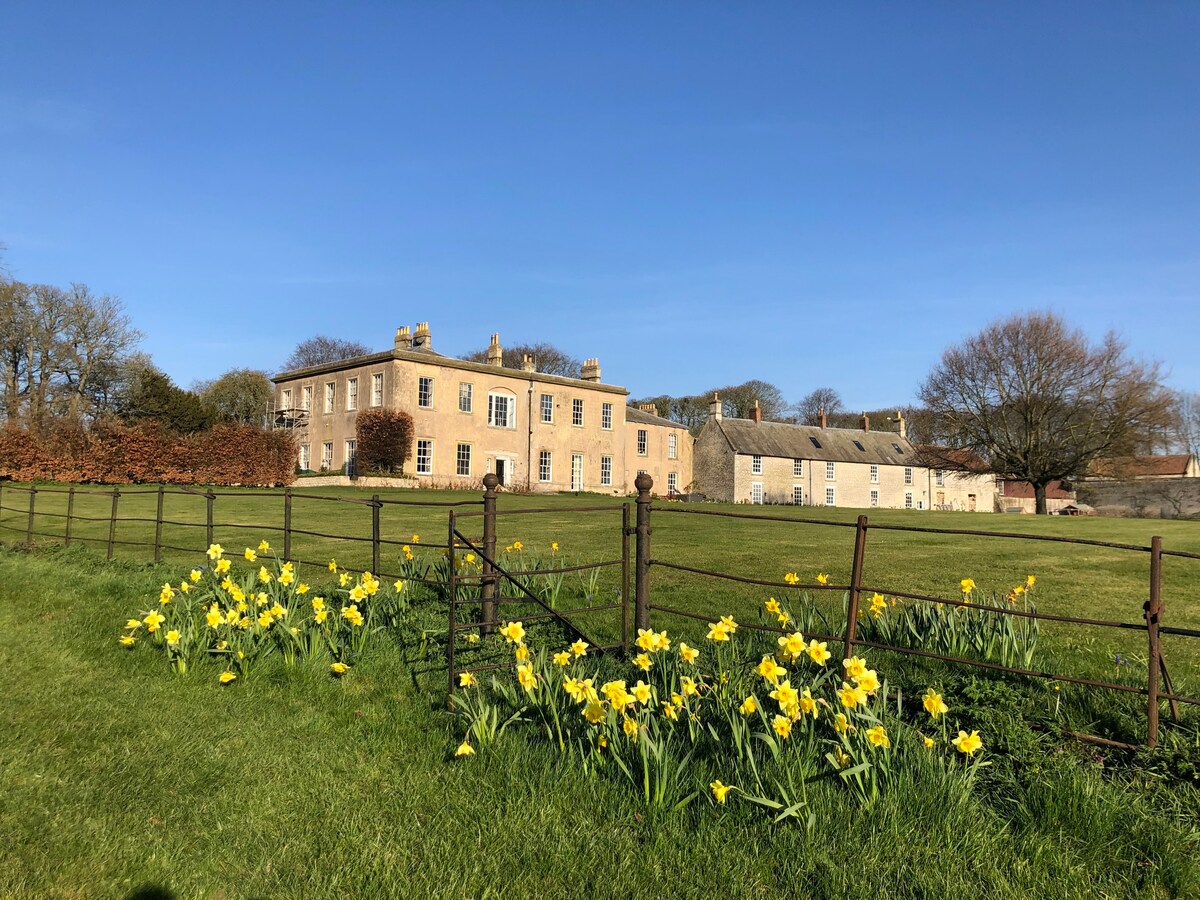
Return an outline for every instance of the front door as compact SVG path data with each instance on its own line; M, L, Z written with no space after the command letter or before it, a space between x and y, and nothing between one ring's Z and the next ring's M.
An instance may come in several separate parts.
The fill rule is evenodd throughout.
M968 507L969 511L977 511L977 499L975 494L968 494Z
M571 491L583 491L583 468L584 458L582 454L572 454L571 477Z
M498 457L495 461L495 473L498 479L500 485L505 485L508 477L507 460Z

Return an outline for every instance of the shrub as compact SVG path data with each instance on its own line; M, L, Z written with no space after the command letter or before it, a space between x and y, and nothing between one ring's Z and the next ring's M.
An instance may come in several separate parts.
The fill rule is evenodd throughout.
M358 412L356 423L357 460L361 471L372 473L400 473L408 458L413 438L413 421L410 415L404 411L376 408Z

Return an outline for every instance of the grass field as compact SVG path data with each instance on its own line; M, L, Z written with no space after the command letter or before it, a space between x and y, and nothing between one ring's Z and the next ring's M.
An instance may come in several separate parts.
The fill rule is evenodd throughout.
M25 897L121 896L154 885L182 897L805 896L1183 897L1200 895L1200 743L1194 717L1165 731L1165 748L1131 755L1083 746L1062 738L1064 724L1139 740L1140 700L1122 697L1093 699L1071 686L1052 696L1044 685L880 656L880 669L920 685L941 673L951 706L988 737L990 763L968 796L937 780L899 785L873 807L860 807L844 792L822 786L811 799L822 815L816 828L774 827L745 808L696 806L672 815L642 808L621 783L589 775L517 734L466 762L450 758L456 739L445 705L443 660L388 641L376 642L347 679L333 681L325 667L268 668L232 689L218 690L209 676L175 678L158 656L122 651L115 639L125 618L198 559L205 530L171 526L163 540L198 552L168 553L162 566L146 564L148 550L122 546L111 564L90 548L0 549L0 662L11 686L0 703L0 834L5 835L0 895ZM1146 591L1146 555L1056 544L877 532L869 540L866 581L954 596L961 576L1000 590L1035 572L1041 609L1137 620ZM847 579L853 530L655 513L654 557L773 580L788 571ZM554 512L501 518L500 544L521 540L529 553L546 555L553 539L567 562L618 557L620 512L574 513L597 498L505 496L500 508L550 507ZM879 512L871 521L1061 534L1140 544L1159 532L1169 548L1200 551L1200 529L1194 523ZM1046 652L1064 668L1135 681L1145 673L1116 671L1115 652L1144 660L1144 635L1046 628ZM655 600L706 612L749 612L767 591L654 570ZM218 499L216 520L248 526L217 529L216 538L233 550L278 538L279 496L249 491ZM1168 623L1200 625L1200 563L1168 559L1164 589ZM369 535L370 511L354 504L296 500L295 529ZM389 506L382 511L384 537L445 542L446 509ZM370 560L366 544L297 536L294 556L363 568ZM1197 687L1195 650L1180 638L1164 642L1179 688ZM204 504L190 497L168 497L167 519L204 522ZM154 520L153 493L121 497L121 515ZM153 539L153 522L120 523L118 540ZM80 496L75 513L107 518L109 499ZM765 511L852 521L854 511L769 509ZM74 525L78 538L107 538L107 521ZM447 493L395 492L396 499L446 501ZM0 525L24 529L24 516L5 509ZM61 520L46 515L34 530L61 529ZM424 610L430 629L444 616L444 608ZM39 495L37 509L55 513L52 496ZM4 489L6 508L25 496ZM611 569L598 591L616 590ZM583 626L614 630L612 618Z

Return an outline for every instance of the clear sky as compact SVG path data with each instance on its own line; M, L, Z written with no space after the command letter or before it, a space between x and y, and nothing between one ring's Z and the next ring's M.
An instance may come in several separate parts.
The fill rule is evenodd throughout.
M64 284L74 280L122 298L158 364L183 385L239 365L275 369L300 339L322 332L389 348L396 326L429 320L435 349L454 355L484 346L494 330L507 342L547 340L580 357L599 356L606 379L641 395L694 392L757 377L777 383L790 400L827 383L854 408L906 402L946 345L1011 311L1050 307L1096 336L1115 327L1138 354L1163 360L1176 387L1200 387L1200 3L863 4L617 3L20 3L0 5L0 261L17 279Z

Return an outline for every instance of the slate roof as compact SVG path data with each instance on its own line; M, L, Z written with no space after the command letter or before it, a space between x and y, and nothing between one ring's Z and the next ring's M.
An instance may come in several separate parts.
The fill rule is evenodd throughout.
M924 464L930 468L971 472L978 474L990 472L989 464L977 454L968 449L939 447L932 445L918 444L916 448Z
M636 407L626 405L626 420L633 423L680 429L685 429L685 426L680 423L665 418L636 408Z
M709 420L721 431L735 452L740 454L823 461L871 463L889 465L918 466L922 464L916 449L907 439L893 432L874 431L868 432L857 429L828 428L764 421L759 423L749 419L723 418Z

